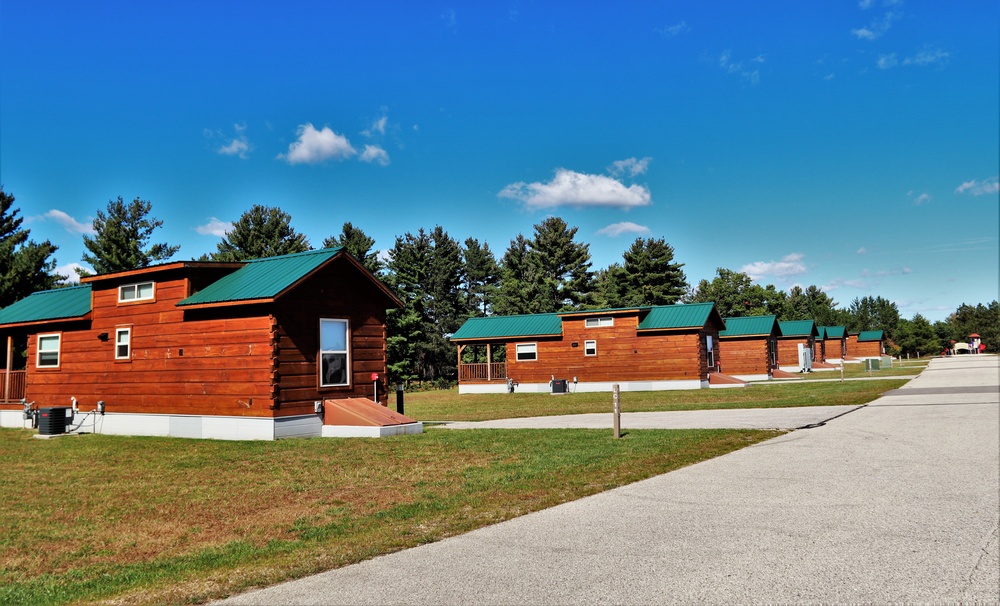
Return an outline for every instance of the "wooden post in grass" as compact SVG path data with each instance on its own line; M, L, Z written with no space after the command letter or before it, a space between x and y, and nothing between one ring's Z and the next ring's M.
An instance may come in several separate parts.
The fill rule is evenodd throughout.
M619 384L613 384L613 424L614 438L617 439L621 438L620 432L620 415L621 411L620 398L620 393Z

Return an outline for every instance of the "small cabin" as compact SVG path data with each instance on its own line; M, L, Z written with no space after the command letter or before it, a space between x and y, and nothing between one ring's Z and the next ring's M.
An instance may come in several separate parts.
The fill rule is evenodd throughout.
M458 347L459 393L499 393L510 390L521 392L610 391L615 383L624 391L709 388L710 373L717 372L719 332L726 327L713 302L693 304L579 311L509 316L492 316L469 319L450 339Z
M777 338L778 364L780 369L787 372L803 372L811 366L814 347L819 333L814 320L798 320L794 321L779 321L780 334Z
M823 362L834 364L841 364L847 357L847 331L845 326L824 326L819 329L823 331L824 355Z
M726 328L719 333L719 371L745 381L767 380L778 367L777 337L781 332L775 315L729 318L724 319Z
M27 349L22 396L38 408L75 406L94 432L129 435L155 435L233 439L264 439L325 435L324 402L358 399L386 403L386 310L402 305L386 286L341 247L235 263L187 261L81 278L81 285L36 293L0 311L0 336L7 335L9 361L13 342ZM0 425L22 427L22 408L7 391L0 406Z
M817 334L813 342L813 364L822 363L826 363L825 334L825 327L819 326L817 328Z
M848 334L847 341L847 357L857 359L879 358L885 354L884 339L884 331L880 330L873 330L869 331L862 331L858 333Z

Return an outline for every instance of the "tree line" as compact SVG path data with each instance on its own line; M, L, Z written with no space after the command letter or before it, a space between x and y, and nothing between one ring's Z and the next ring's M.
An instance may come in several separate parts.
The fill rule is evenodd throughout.
M440 226L399 235L383 257L371 237L348 221L339 233L326 238L321 247L342 246L395 292L405 306L387 313L389 380L451 381L457 376L456 350L447 339L470 317L704 302L714 302L723 318L773 314L780 320L814 320L817 325L846 326L849 331L884 330L893 354L932 355L976 331L991 348L1000 345L1000 303L962 305L947 320L931 323L919 314L908 320L900 317L896 304L879 296L856 298L844 309L827 293L815 285L784 290L754 283L748 274L720 267L713 278L690 285L672 247L662 238L637 238L622 255L622 261L594 271L588 244L577 240L578 229L558 217L549 217L536 224L530 237L518 234L498 259L487 243L471 237L460 243ZM84 235L84 261L98 274L138 269L171 259L180 246L150 242L162 222L151 215L152 203L136 198L129 203L118 197L96 213L92 235ZM57 249L51 242L34 243L14 205L15 198L0 189L0 309L36 291L67 285L68 277L57 275L52 257ZM307 238L291 226L291 217L279 208L256 204L238 218L212 251L198 260L233 262L313 250Z

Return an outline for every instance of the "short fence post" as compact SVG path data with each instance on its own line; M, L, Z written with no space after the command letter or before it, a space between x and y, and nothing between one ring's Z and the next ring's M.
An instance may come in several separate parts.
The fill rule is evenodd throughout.
M621 437L620 430L620 415L621 411L620 398L620 393L619 384L613 384L613 422L614 438L617 439Z
M396 382L396 402L397 412L402 415L404 414L404 384L401 382Z

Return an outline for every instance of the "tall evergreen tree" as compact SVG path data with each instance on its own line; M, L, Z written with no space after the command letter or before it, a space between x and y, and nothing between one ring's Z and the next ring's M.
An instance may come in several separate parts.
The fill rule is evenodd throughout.
M846 326L852 331L882 330L886 338L894 340L900 319L898 309L895 303L881 297L871 297L867 296L860 299L855 298L850 305L848 311L851 317L851 322Z
M683 264L674 262L674 249L662 239L645 239L637 238L630 248L623 255L624 261L623 268L627 291L626 305L668 305L678 302L684 295L688 286L685 275L682 270Z
M83 254L82 260L91 266L96 273L100 274L145 268L159 261L167 260L179 250L180 246L172 246L166 243L157 243L146 248L153 232L162 225L162 221L149 216L151 211L151 202L137 198L126 204L120 196L115 200L109 201L106 212L99 210L93 222L94 236L83 235L84 245L89 252ZM88 273L82 270L81 275Z
M720 314L724 317L738 317L779 314L785 309L786 301L785 294L771 285L765 287L755 284L747 274L718 267L716 276L711 282L703 279L689 298L689 302L714 302Z
M5 192L0 185L0 309L5 307L37 291L53 289L66 279L55 273L55 261L51 258L57 248L47 240L39 244L30 239L30 230L20 228L24 220L18 216L20 210L12 207L16 197Z
M629 306L631 299L624 268L618 263L613 263L606 268L598 270L595 274L594 283L594 304L600 308L620 308Z
M943 344L929 321L920 314L916 314L912 320L900 320L895 342L902 355L910 355L916 357L939 354L947 345Z
M373 251L375 240L367 235L362 229L354 227L351 222L345 222L340 235L326 238L323 243L323 248L343 247L372 273L378 275L384 268L384 264L380 259L377 250Z
M465 240L462 252L464 262L463 277L466 312L469 316L484 316L489 314L498 287L499 277L499 268L493 253L490 249L488 243L480 243L478 239L470 238Z
M593 297L593 275L588 244L574 242L578 227L569 228L565 221L558 217L549 217L536 226L530 250L529 260L537 266L542 299L540 303L542 312L552 312L573 309L591 302Z
M509 315L541 313L544 305L551 298L543 296L543 284L540 265L533 260L533 254L530 243L521 233L511 242L500 263L500 281L493 308L494 312L499 315Z
M251 209L243 213L233 227L217 245L217 252L211 254L211 260L233 262L277 256L308 251L311 247L305 235L297 233L291 226L291 216L278 208L255 204Z
M395 381L422 378L426 373L426 308L428 301L426 286L431 243L428 235L421 228L415 236L409 232L402 236L397 236L393 247L389 252L386 281L403 303L402 309L390 309L387 314L387 348L388 368Z

